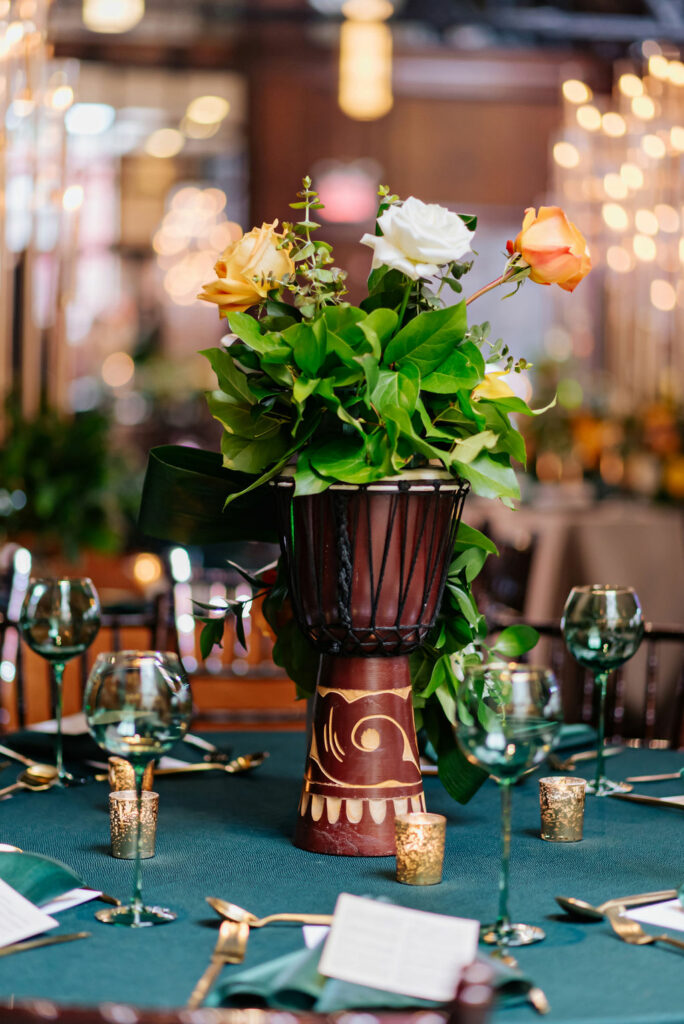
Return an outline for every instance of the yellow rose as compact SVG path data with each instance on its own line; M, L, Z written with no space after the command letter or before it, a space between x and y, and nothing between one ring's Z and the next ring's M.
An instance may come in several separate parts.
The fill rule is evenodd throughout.
M279 221L275 220L272 224L263 223L261 228L256 228L229 244L215 264L216 280L205 285L197 298L218 304L220 312L244 312L263 298L288 275L294 274L295 268L287 247L279 248L284 236L274 231Z
M507 248L509 253L519 252L531 269L530 280L544 285L557 284L563 289L571 292L589 272L592 266L587 244L582 234L559 207L540 207L538 215L533 207L526 210L521 230L514 242L508 241Z
M515 393L506 382L499 378L506 375L507 371L494 371L485 374L484 381L480 384L472 391L471 396L472 400L486 399L493 400L510 397L515 397Z

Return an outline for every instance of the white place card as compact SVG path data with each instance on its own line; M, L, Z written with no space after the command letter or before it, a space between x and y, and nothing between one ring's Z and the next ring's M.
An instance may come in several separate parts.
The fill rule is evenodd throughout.
M88 730L85 715L82 711L62 717L62 734L67 735L76 736L88 733ZM35 731L52 734L56 734L57 728L56 720L52 719L36 723L30 725L30 731Z
M627 912L626 916L644 924L650 925L665 929L674 929L684 931L684 908L678 899L667 901L638 908Z
M55 914L92 900L101 895L101 891L83 888L75 888L54 899L54 900L42 905L41 910L47 914Z
M337 900L331 929L318 968L323 975L354 983L409 996L447 1003L454 997L462 969L476 958L480 926L478 921L419 911L343 893Z
M4 880L0 879L0 947L5 946L42 933L57 926L59 922L37 907L9 885Z

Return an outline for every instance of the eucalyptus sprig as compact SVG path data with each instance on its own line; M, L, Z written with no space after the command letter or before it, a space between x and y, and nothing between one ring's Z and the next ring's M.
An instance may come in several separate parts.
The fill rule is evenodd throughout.
M283 223L284 238L279 247L289 247L291 257L295 264L296 271L287 282L287 288L294 296L294 304L305 320L313 320L324 306L339 303L346 292L346 272L333 265L332 246L324 241L312 238L312 234L322 226L311 217L312 211L324 208L316 190L312 189L310 176L303 179L303 189L297 193L298 201L290 204L292 209L305 211L300 221Z

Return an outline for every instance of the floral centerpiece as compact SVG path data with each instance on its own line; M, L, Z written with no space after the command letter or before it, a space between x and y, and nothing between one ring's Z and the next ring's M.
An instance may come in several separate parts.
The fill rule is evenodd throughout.
M227 345L204 351L217 376L217 388L207 396L211 413L223 426L221 449L225 469L248 476L227 501L227 519L231 504L287 472L294 483L294 502L342 485L361 488L418 470L432 471L468 485L477 494L513 505L520 494L512 462L525 463L525 446L512 415L535 415L504 379L530 366L524 356L514 356L501 340L491 340L489 324L468 323L468 307L480 294L506 283L515 291L526 279L572 291L591 268L585 240L558 207L527 210L519 236L508 244L501 275L471 296L463 298L464 278L471 268L476 219L412 197L403 201L382 187L375 233L360 239L373 252L367 294L357 306L346 300L346 273L335 265L330 244L317 237L316 211L323 206L307 177L293 207L298 219L279 228L276 220L232 241L216 262L216 279L205 286L199 298L216 304L231 329ZM457 751L451 727L457 715L457 684L465 663L483 658L487 628L471 594L471 583L495 547L483 534L461 522L449 560L440 610L424 644L411 653L410 668L416 724L424 727L438 755L440 777L455 798L466 801L483 778ZM313 692L319 657L292 616L282 559L277 579L253 578L256 593L266 593L265 612L277 634L273 658L286 669L302 695ZM520 628L506 631L497 639L496 654L517 657L534 642L533 632ZM206 615L202 643L205 655L222 636L225 616L214 611ZM241 615L239 602L225 612Z

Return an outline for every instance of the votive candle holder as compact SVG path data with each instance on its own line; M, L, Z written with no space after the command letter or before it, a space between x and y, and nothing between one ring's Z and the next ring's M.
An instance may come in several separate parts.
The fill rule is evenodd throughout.
M549 777L540 779L541 838L546 841L555 842L577 842L583 838L583 828L586 780L573 777Z
M411 812L395 816L396 862L396 878L399 883L415 885L431 885L441 883L442 876L446 831L446 818L442 815L425 812Z
M119 790L111 792L109 798L111 845L112 856L121 859L134 859L136 854L136 845L138 814L137 794L135 790ZM143 791L141 806L140 857L146 859L154 856L159 797L156 792Z
M123 758L113 756L108 758L108 778L110 789L115 791L126 790L133 790L135 786L135 774L133 766L129 761ZM154 762L150 761L145 769L142 786L143 790L151 791L153 787L154 773Z

